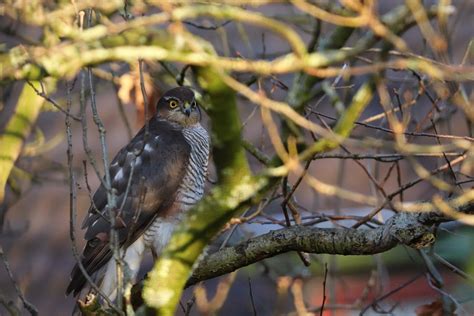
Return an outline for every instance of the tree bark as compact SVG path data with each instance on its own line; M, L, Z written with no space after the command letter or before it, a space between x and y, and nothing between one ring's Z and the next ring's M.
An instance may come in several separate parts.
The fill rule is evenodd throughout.
M384 252L393 248L398 245L404 245L417 249L427 247L436 240L432 230L433 225L452 220L442 214L431 212L429 213L400 213L393 216L383 225L374 229L330 228L323 228L300 226L294 226L273 231L247 240L235 246L228 247L209 255L202 260L194 270L186 285L188 287L199 282L226 274L270 257L291 251L299 251L317 254L348 255L371 255ZM474 201L459 207L457 211L464 214L474 214Z

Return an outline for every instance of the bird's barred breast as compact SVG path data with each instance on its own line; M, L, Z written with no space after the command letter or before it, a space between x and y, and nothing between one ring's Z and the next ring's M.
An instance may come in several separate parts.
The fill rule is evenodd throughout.
M201 199L204 194L204 190L207 172L209 152L209 137L206 130L199 124L184 129L183 132L186 140L191 147L191 152L189 161L185 175L178 191L177 202L180 203L183 210L187 210L197 203Z
M208 164L210 145L209 136L207 132L200 124L198 124L183 129L183 133L186 140L191 147L191 152L186 171L176 196L176 207L180 210L176 213L180 217L203 197L206 180ZM145 242L149 247L153 247L158 255L168 242L174 229L181 218L167 217L168 218L157 217L147 230L144 235Z

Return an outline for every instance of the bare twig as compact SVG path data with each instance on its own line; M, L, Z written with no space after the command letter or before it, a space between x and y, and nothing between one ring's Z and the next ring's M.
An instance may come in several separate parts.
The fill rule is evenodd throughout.
M403 134L407 136L425 137L445 139L451 139L453 140L458 139L462 139L470 141L474 141L474 138L467 136L446 135L442 134L436 134L421 132L408 132L403 132ZM354 124L368 128L392 134L394 134L394 131L388 128L373 125L358 121L357 120ZM338 120L333 117L314 110L309 110L313 113L325 118L332 120Z
M69 235L71 242L72 251L79 269L91 287L114 309L120 314L121 311L117 309L107 296L100 289L94 282L82 263L82 259L77 248L76 243L75 230L77 214L76 203L77 196L76 189L76 183L75 174L73 168L72 136L70 116L66 116L65 119L67 142L67 160L69 175L69 208L70 212L69 229ZM67 88L67 107L66 111L69 112L72 106L71 91L73 86Z
M251 302L252 309L253 313L254 316L257 316L257 312L254 299L252 287L251 280L249 276L248 278L249 294Z
M101 147L101 153L105 176L107 199L106 213L108 214L110 222L110 246L113 253L113 257L116 263L117 300L117 306L122 306L123 292L124 288L123 281L123 264L120 252L120 243L118 234L116 230L117 210L115 189L112 186L112 180L110 175L108 151L105 135L106 135L106 129L98 113L96 104L95 91L92 72L90 68L88 68L89 87L92 113L94 122L98 128Z
M42 91L40 91L28 80L26 80L27 84L40 96L46 100L51 104L59 111L65 115L69 115L70 117L76 121L81 121L81 118L69 113L60 106L57 102L47 95L45 91L44 86L41 82L41 85Z
M326 298L326 284L328 272L327 263L325 263L324 275L323 282L323 294L322 303L320 309L320 316L323 316L325 304Z
M413 283L421 277L424 275L420 273L411 279L405 282L399 286L393 289L387 293L379 297L374 300L369 304L362 309L360 315L364 315L370 307L375 307L380 302L384 300L399 291L405 288L409 285Z
M38 315L38 311L36 307L26 299L14 277L5 253L4 252L2 245L0 245L0 258L1 258L6 271L10 280L14 286L17 294L21 301L24 307L30 314L34 316Z

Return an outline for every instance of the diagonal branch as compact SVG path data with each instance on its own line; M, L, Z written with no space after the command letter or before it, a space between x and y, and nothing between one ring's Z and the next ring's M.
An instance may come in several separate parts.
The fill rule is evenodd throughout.
M23 89L19 97L15 110L15 112L7 124L5 129L0 135L0 146L1 150L0 159L0 203L3 202L6 184L11 171L14 166L15 162L19 157L25 141L34 125L42 107L45 101L41 96L37 95L33 88L34 87L39 88L40 86L39 82L35 82L30 85L24 85Z

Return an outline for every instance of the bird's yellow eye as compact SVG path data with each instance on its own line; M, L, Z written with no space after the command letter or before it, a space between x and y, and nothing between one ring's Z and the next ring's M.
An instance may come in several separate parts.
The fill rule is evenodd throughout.
M169 103L169 107L172 108L172 109L177 107L178 106L178 102L174 100L171 100Z

